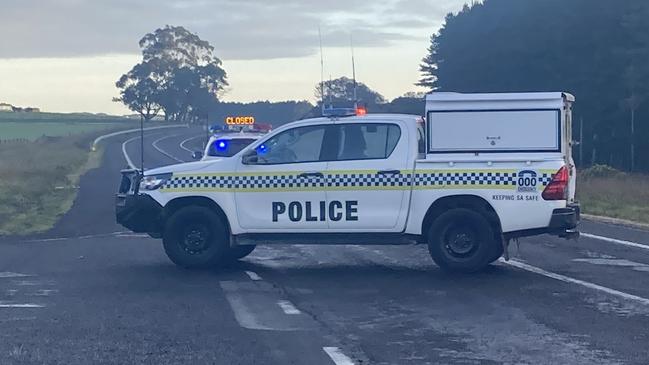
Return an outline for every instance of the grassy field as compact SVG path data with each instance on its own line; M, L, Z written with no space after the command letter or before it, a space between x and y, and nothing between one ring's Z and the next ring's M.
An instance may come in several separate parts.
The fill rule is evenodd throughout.
M649 223L649 175L623 173L604 166L596 166L579 172L577 182L577 198L580 202L584 213L624 219L645 223Z
M4 141L20 139L34 140L43 136L53 137L77 134L116 128L117 127L124 126L137 125L136 121L117 117L81 113L73 114L47 113L18 113L0 112L0 141Z
M0 140L3 141L18 139L23 139L34 140L43 136L53 137L64 136L75 134L111 129L115 128L115 123L94 123L72 122L32 122L28 123L20 122L0 122Z
M93 153L93 159L89 158L89 146L94 136L87 134L39 140L38 148L34 148L34 143L8 143L0 144L0 177L0 235L19 234L27 234L43 231L53 226L59 216L69 210L76 195L76 186L81 173L99 162L100 153Z

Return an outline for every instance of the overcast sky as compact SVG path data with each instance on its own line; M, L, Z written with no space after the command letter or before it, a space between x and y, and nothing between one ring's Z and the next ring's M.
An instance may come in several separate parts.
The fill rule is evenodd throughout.
M314 101L313 90L320 77L318 41L318 25L322 29L326 77L351 76L349 42L352 33L356 50L357 78L391 99L414 89L419 76L418 64L426 52L430 35L438 31L447 12L457 12L466 0L214 0L1 0L0 11L0 101L22 106L37 106L49 111L84 111L122 114L127 112L121 105L111 102L111 97L118 95L113 83L140 60L138 42L143 35L167 24L184 26L212 44L218 57L222 59L231 85L224 98L231 101L278 100L298 99Z

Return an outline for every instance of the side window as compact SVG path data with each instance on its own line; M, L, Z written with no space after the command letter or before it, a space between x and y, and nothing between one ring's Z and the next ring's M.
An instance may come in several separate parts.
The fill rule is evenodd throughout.
M361 123L355 124L341 124L336 126L339 130L339 139L338 152L335 160L353 160L376 159L384 159L389 157L399 141L401 135L401 131L398 125L392 124L365 124Z
M283 132L269 139L257 147L258 160L258 164L287 164L294 163L315 162L320 161L320 156L324 134L326 127L325 125L318 126L298 127Z

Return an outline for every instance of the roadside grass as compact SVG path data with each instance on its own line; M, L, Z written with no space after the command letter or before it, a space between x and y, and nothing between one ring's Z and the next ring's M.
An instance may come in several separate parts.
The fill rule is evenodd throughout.
M54 137L61 136L67 136L75 134L111 129L120 124L107 122L93 122L91 123L85 122L14 122L2 121L0 124L0 141L9 141L19 139L35 140L44 136Z
M596 166L591 168L580 171L577 180L577 199L580 201L583 213L623 219L644 223L649 223L649 175L625 173L603 166Z
M90 144L99 132L59 137L43 137L33 142L16 142L0 144L0 235L23 235L42 232L52 227L60 216L69 210L75 198L79 178L86 170L99 166L102 151L90 152Z

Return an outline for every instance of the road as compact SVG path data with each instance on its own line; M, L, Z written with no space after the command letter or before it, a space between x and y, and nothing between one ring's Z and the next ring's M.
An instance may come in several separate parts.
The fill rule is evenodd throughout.
M83 176L78 198L70 212L47 234L36 237L0 241L0 364L482 364L648 364L649 352L649 231L587 221L580 227L587 235L576 242L545 236L524 239L511 249L513 261L494 264L483 273L471 275L446 275L433 264L424 246L259 246L251 256L227 268L209 271L187 271L174 266L164 255L160 241L127 232L113 221L113 195L119 180L118 171L126 165L122 149L139 165L139 141L131 135L107 139L103 165ZM202 145L201 130L183 129L147 132L144 153L147 168L189 160L190 151Z

